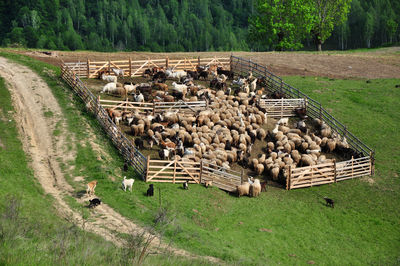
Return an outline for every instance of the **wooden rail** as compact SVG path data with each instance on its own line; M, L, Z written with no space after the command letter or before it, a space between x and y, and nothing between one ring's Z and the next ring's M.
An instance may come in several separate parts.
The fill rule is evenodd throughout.
M133 146L132 142L125 137L125 136L110 118L98 99L91 92L80 79L79 77L72 69L69 65L63 63L61 66L61 76L64 81L69 84L76 94L83 100L86 105L87 109L93 113L108 136L127 162L134 168L141 178L144 178L146 171L146 164L147 166L146 158Z
M327 163L311 166L295 168L296 169L289 169L287 174L286 187L288 190L292 189L316 186L317 185L327 184L363 176L372 175L373 171L372 165L370 156L356 159L353 158L349 160L337 163L335 162L331 163Z
M259 102L259 106L266 109L266 111L269 117L278 118L287 117L291 117L296 115L295 110L299 108L306 108L306 100L302 98L296 99L289 99L284 98L280 99L260 99Z
M185 102L181 100L176 102L156 102L146 103L132 102L127 99L124 101L120 101L101 99L99 95L98 99L101 105L106 108L119 109L124 111L131 110L137 110L142 113L150 112L155 113L161 113L169 111L175 112L179 112L185 114L192 114L198 111L204 110L208 107L206 101Z
M229 70L230 68L230 58L219 58L215 57L211 58L194 58L172 59L166 58L162 59L156 59L138 60L134 61L130 58L127 60L112 60L94 61L88 60L85 62L76 62L64 63L66 66L71 67L73 72L79 76L77 77L94 78L98 77L99 73L104 71L109 75L115 75L112 69L124 70L123 76L128 77L139 77L143 75L146 69L157 67L162 67L165 69L169 68L173 70L196 70L196 66L215 66L222 67Z
M242 180L242 174L238 172L223 168L204 160L200 162L170 160L155 160L148 158L147 161L148 163L146 177L146 182L159 182L178 183L182 183L187 180L191 183L205 183L205 181L212 181L214 186L215 186L226 191L232 192L236 191L238 185L240 185Z

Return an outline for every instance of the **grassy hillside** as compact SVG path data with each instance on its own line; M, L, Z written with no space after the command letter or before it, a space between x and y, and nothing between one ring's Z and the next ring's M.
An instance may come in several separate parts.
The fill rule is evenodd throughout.
M304 90L325 106L354 133L377 151L376 175L371 182L364 178L300 190L288 191L271 187L258 198L237 198L215 188L209 189L194 185L186 192L177 185L155 183L156 191L154 199L143 196L148 186L144 182L137 180L132 193L124 193L120 188L122 161L103 133L98 133L96 141L102 144L107 152L107 157L98 158L96 153L88 146L79 148L76 160L76 175L99 179L99 184L95 192L104 201L124 215L144 225L153 223L155 214L159 208L158 188L160 188L162 197L161 203L170 222L165 235L178 246L197 254L217 256L231 263L258 264L298 264L313 261L320 264L396 264L399 258L400 234L398 219L400 212L399 181L400 167L398 163L398 132L399 125L398 108L395 99L399 99L399 91L394 88L394 84L400 84L400 80L372 80L371 84L363 80L334 80L315 78L288 77L287 82ZM70 130L85 140L88 138L79 123L87 121L96 132L102 131L90 115L86 114L81 103L74 98L72 102L75 106L70 105L69 96L72 92L43 72L42 75L52 87L67 116ZM44 67L52 69L58 74L58 70L48 65L23 57L11 55L11 57L32 67L40 73ZM335 209L325 208L322 196L328 196L336 200ZM83 183L72 183L78 190L83 189ZM386 114L388 110L392 111L391 115ZM132 171L128 176L135 176Z
M112 265L129 264L135 261L134 252L138 246L124 247L120 248L98 236L94 234L83 231L76 226L57 216L57 211L53 206L53 200L51 196L45 195L40 185L34 178L34 174L29 167L29 158L24 154L13 117L14 112L10 94L5 85L3 80L0 76L0 265L52 265L56 264L71 265L101 265L108 264ZM37 70L48 82L54 88L58 88L57 98L64 108L66 114L70 114L70 122L77 116L76 108L70 109L66 108L70 92L60 86L59 80L53 80L49 77L44 65L39 64L27 58L17 58ZM144 265L153 265L157 264L172 265L207 264L201 261L191 261L185 258L178 258L170 254L161 254L148 257L145 261ZM66 200L74 208L90 216L90 211L84 206L78 204L75 199L70 198ZM85 149L81 149L79 155L86 153ZM89 171L93 174L93 169L87 169L83 172ZM47 66L47 70L53 67ZM126 237L128 239L139 239ZM71 123L71 128L75 125ZM6 55L15 58L11 55Z

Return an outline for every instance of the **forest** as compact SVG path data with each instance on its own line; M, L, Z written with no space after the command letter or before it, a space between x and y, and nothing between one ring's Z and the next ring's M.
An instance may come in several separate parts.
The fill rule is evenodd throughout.
M251 17L257 16L257 6L262 2L278 2L273 0L266 1L252 0L121 0L34 0L30 1L16 0L2 0L0 4L0 46L6 46L65 50L132 51L172 52L177 51L258 51L275 50L273 36L265 34L256 40L249 29ZM353 0L346 21L335 26L329 38L324 42L324 49L348 49L377 47L397 44L400 40L400 0ZM311 35L304 35L300 41L301 45L292 49L314 49Z

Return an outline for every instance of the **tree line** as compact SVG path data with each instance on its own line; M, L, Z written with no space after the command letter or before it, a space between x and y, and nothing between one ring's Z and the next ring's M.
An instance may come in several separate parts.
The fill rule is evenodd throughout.
M210 51L253 50L262 51L267 50L298 49L312 45L316 38L310 23L303 23L302 19L315 21L316 17L310 17L310 6L305 5L306 0L147 0L34 0L30 1L16 0L2 0L0 4L0 45L5 46L19 46L23 47L68 50L89 50L104 51L129 50L163 52L186 51ZM324 42L326 47L337 49L343 49L380 46L400 41L400 2L396 0L352 0L350 7L340 14L340 24L328 25L329 36L323 35L319 37ZM280 33L278 28L269 28L270 18L278 18L273 25L281 25L283 29ZM284 9L275 8L271 12L262 8L263 5L270 6L284 6ZM315 1L338 2L347 0L316 0ZM256 27L257 17L261 27Z

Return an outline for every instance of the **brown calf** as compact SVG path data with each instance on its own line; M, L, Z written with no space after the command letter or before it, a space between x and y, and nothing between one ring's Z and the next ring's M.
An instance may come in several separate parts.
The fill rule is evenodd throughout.
M95 193L95 188L97 184L97 180L93 180L95 181L92 181L87 184L87 188L86 191L87 195L90 195Z

